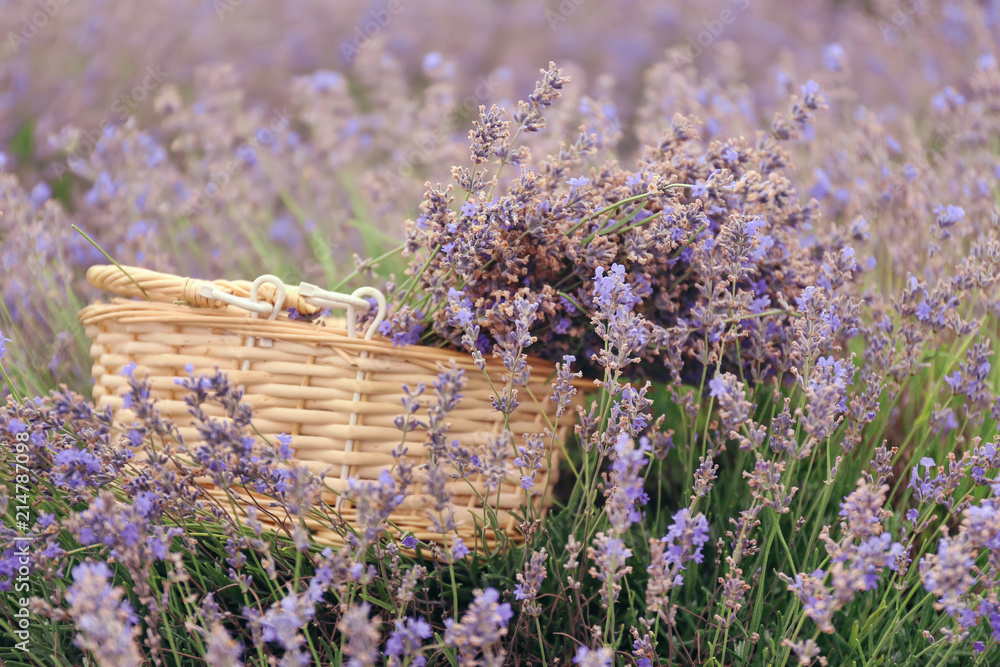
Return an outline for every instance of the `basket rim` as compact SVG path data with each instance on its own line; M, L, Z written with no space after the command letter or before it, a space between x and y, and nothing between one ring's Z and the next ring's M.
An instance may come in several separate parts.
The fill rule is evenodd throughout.
M275 319L252 318L249 313L220 302L213 303L203 298L177 303L183 299L169 299L174 294L196 294L199 285L212 284L231 290L238 295L245 290L249 293L250 281L205 281L156 272L136 267L122 266L126 273L114 265L93 265L87 272L87 279L94 287L117 295L109 303L96 300L80 309L76 318L85 326L99 326L108 320L129 324L153 323L203 327L240 335L311 344L332 344L345 351L378 353L428 362L453 362L467 370L479 370L471 356L465 351L419 344L397 345L377 333L372 339L349 336L346 328L330 325L344 319L331 317L312 321L292 319L286 310L298 300L305 306L300 312L315 312L319 309L306 303L293 286L287 288L286 305ZM531 368L553 375L557 367L554 362L529 354L527 360ZM579 390L594 389L598 380L586 377L574 378L568 383ZM487 369L506 372L496 359L487 357ZM136 300L142 295L133 278L157 300ZM260 299L266 302L274 296L273 292L262 291Z

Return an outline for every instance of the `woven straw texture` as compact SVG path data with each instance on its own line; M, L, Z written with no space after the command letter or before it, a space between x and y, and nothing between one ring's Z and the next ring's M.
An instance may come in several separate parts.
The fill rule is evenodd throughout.
M281 433L289 434L296 458L318 472L326 471L326 484L336 492L323 496L333 506L340 500L340 516L350 524L356 515L351 503L338 498L350 479L373 480L394 465L391 453L404 439L394 420L402 411L403 385L426 384L425 402L441 367L452 363L466 370L464 398L449 416L449 437L471 452L481 455L486 442L503 428L502 416L491 408L493 389L468 355L424 346L396 347L375 335L366 338L353 329L356 312L370 307L359 296L340 295L339 303L309 297L312 286L286 287L274 281L203 281L130 267L94 266L86 274L91 285L120 296L109 303L94 303L78 314L92 343L93 398L99 407L110 406L118 423L129 425L133 418L122 402L129 383L121 373L126 364L136 363L135 377L148 376L151 393L163 417L175 423L186 442L198 440L184 399L186 392L174 379L189 377L185 367L192 364L196 375L220 370L244 390L244 399L253 409L253 426L272 442ZM550 384L555 366L533 358L530 384L519 389L520 405L508 422L516 446L523 445L525 434L542 433L557 423ZM484 481L474 477L454 480L451 487L459 534L467 544L478 543L476 524L482 525L484 510L477 493L485 495ZM518 524L528 497L514 474L489 496L502 532L519 542ZM442 542L429 523L428 500L417 491L390 517L391 524L424 540ZM575 405L558 422L548 467L537 472L536 485L544 493L530 500L543 511L548 507L562 448L572 424ZM325 304L346 306L348 319L321 318L314 322L289 319L287 308L311 315ZM409 459L419 468L427 456L421 431L406 434ZM313 523L314 540L331 545L342 544L342 535ZM505 368L491 360L486 371L495 385L505 380ZM206 404L206 413L222 418L222 408ZM494 542L498 536L487 529L484 547ZM246 303L259 306L252 313Z

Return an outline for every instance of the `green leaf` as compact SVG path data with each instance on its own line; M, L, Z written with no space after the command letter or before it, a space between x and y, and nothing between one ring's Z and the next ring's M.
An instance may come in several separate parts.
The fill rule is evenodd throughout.
M22 125L11 140L10 145L10 150L23 161L28 161L32 156L34 152L34 129L35 123L32 119Z
M362 599L388 611L395 613L394 608L388 603L382 600L377 599L370 596L363 592L359 594Z
M71 173L67 173L50 183L52 190L52 198L61 203L66 210L73 211L72 200L72 188L74 181L74 177Z
M446 646L442 651L449 663L453 667L458 667L455 649ZM437 644L444 645L443 637L437 631L434 636Z
M861 630L861 632L867 635L874 623L884 614L888 607L884 601L868 618ZM857 625L857 621L855 621L855 625Z

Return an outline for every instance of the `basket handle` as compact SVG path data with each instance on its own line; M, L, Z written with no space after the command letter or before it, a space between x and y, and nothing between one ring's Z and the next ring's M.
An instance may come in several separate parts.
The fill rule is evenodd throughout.
M317 308L343 308L347 310L347 325L348 335L353 338L357 338L356 319L357 311L366 312L371 308L371 303L363 297L367 296L375 299L379 310L363 335L366 340L372 340L381 322L385 320L387 312L387 302L383 293L378 289L371 287L362 287L356 290L351 295L326 290L315 285L303 282L298 287L298 293L308 304Z
M357 338L356 315L358 308L364 313L371 309L371 303L363 297L374 298L379 309L363 336L367 340L371 340L387 313L387 300L380 290L370 287L361 287L349 295L323 289L310 283L299 283L298 294L310 305L321 308L345 308L347 312L347 325L348 335L353 338ZM348 425L352 428L359 424L360 415L358 411L352 410L349 416ZM350 476L351 466L342 464L340 478L346 481ZM354 451L355 438L348 438L344 444L344 451L348 453ZM359 368L356 374L356 379L359 383L365 380L367 374L364 369ZM361 392L356 390L353 394L352 402L356 404L364 400ZM337 510L341 509L344 502L344 496L340 495L337 500ZM359 356L363 358L368 358L368 352L363 350Z
M347 309L347 327L349 336L357 338L356 317L358 312L367 313L372 305L365 297L374 298L379 310L362 337L371 341L387 314L386 298L382 292L372 287L362 287L349 294L334 292L303 282L297 287L284 285L282 281L273 275L265 274L252 283L244 280L219 280L211 281L182 277L132 266L94 265L87 270L87 281L96 288L127 297L145 296L159 302L184 301L197 308L223 308L225 303L248 311L255 317L266 315L273 320L283 308L294 308L301 313L311 314L325 308ZM266 284L270 287L265 292L259 289Z
M263 274L252 283L249 298L236 296L224 291L212 284L204 284L200 286L199 293L202 297L223 302L250 311L255 319L259 315L268 314L268 319L274 320L282 309L286 298L287 291L283 282L275 276L270 274ZM275 286L276 292L273 304L266 301L258 301L259 287L265 283L269 283Z
M155 301L168 303L182 301L196 308L222 309L227 304L244 307L248 301L235 302L218 295L248 297L252 288L250 281L242 280L205 280L179 276L132 266L94 265L89 268L86 275L89 283L100 290L126 297L149 298ZM298 295L295 287L286 286L282 307L295 309L309 315L317 310ZM270 303L276 303L280 297L274 285L267 285L268 289L262 290L258 299L261 303L247 309L262 315L271 312ZM208 286L218 291L204 290Z

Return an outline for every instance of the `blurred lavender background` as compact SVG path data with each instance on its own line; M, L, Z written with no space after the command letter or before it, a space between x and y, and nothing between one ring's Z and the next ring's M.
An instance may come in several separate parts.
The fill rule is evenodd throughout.
M543 2L336 2L244 0L117 2L98 0L41 0L0 4L4 41L0 48L0 278L4 295L0 329L15 332L13 363L23 370L22 380L40 391L60 379L83 387L88 375L85 338L75 320L76 309L96 295L82 281L85 268L105 260L71 225L79 225L119 262L201 277L250 277L265 272L334 286L355 268L355 256L376 256L400 243L404 220L415 215L426 181L447 182L452 166L468 164L468 132L481 104L511 108L533 88L539 70L554 60L574 79L545 131L527 141L533 155L543 156L574 140L581 126L598 137L599 149L586 168L613 158L632 164L643 145L655 143L676 113L698 115L705 138L752 137L810 79L824 87L831 109L819 118L814 132L795 144L795 185L820 203L828 233L852 234L877 279L871 284L890 291L916 264L929 281L956 264L996 210L1000 92L995 46L1000 42L1000 2L720 0L700 3L574 0ZM377 284L405 266L396 257L361 279ZM942 230L958 241L943 245Z
M686 50L703 74L745 81L756 102L767 104L785 93L776 83L798 71L812 72L836 61L852 68L852 85L869 104L909 106L959 77L979 52L995 46L1000 26L1000 5L996 2L933 2L929 0L776 2L769 0L711 0L701 3L567 0L544 2L417 2L402 0L366 2L266 2L262 0L152 1L136 5L90 0L49 0L45 2L8 2L0 9L6 34L2 62L2 141L7 142L25 122L34 122L38 140L70 123L86 127L118 115L114 105L140 84L147 66L162 67L170 83L190 91L198 67L210 63L231 63L240 76L249 100L276 103L287 99L291 78L325 68L361 77L359 55L380 36L398 74L411 86L427 85L423 62L428 53L436 52L453 65L448 77L463 95L496 68L503 68L513 91L529 91L540 68L550 60L578 66L591 81L603 74L613 75L617 107L626 121L635 114L644 72L674 46ZM151 97L126 106L144 117L152 116Z

